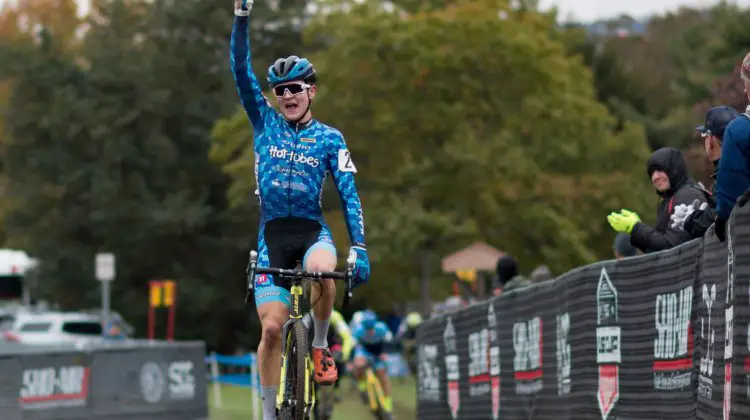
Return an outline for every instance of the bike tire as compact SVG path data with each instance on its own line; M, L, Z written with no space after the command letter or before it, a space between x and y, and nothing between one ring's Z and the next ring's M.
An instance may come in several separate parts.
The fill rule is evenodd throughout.
M295 361L295 368L290 379L293 381L293 397L296 402L294 413L293 420L305 420L306 416L305 395L306 383L305 383L307 367L307 357L309 353L308 336L308 331L301 322L294 323L294 328L292 340L295 351L294 357Z

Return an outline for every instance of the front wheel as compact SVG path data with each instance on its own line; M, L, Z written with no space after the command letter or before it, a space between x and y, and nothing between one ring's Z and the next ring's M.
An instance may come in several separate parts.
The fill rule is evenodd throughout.
M296 322L290 332L289 345L286 350L285 359L287 362L285 380L284 400L278 417L282 420L305 420L309 417L309 413L306 413L306 377L308 370L308 348L307 331L302 323Z

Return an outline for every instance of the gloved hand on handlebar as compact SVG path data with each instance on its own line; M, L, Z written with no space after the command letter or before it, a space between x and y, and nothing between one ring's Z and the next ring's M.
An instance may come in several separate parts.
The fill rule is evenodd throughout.
M236 16L248 16L250 11L252 8L254 0L234 0L234 12Z
M356 253L356 261L354 269L352 282L354 286L367 283L371 273L369 260L366 249L364 247L354 246L349 250Z

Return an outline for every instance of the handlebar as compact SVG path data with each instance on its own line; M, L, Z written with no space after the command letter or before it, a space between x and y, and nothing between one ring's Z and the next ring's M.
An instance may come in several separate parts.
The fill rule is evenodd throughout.
M254 280L255 276L264 274L273 275L287 279L305 279L318 280L327 279L342 280L346 282L347 288L344 300L344 307L348 306L349 299L352 297L352 283L353 271L356 263L357 255L355 251L351 249L347 260L345 272L310 272L302 270L286 269L262 267L257 267L257 261L258 255L257 251L253 250L249 254L249 261L246 269L247 283L247 289L245 297L245 304L247 304L250 296L254 290Z

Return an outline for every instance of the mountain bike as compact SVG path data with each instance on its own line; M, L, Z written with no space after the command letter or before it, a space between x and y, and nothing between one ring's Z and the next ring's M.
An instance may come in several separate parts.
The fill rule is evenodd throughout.
M257 266L257 252L253 250L250 254L249 262L246 270L247 278L247 292L245 298L246 303L253 292L255 276L264 274L291 281L291 303L290 318L283 327L282 332L283 343L280 381L276 403L278 416L282 420L309 420L315 403L314 366L311 357L311 343L308 335L313 326L311 321L306 322L300 309L301 301L304 296L303 281L307 280L319 282L324 279L344 280L348 286L344 298L345 308L352 294L352 280L356 259L356 252L350 252L345 272L309 272L299 269L266 268Z
M368 365L365 371L366 390L367 404L371 413L379 420L390 420L392 417L391 413L386 412L384 408L385 407L384 400L385 396L383 388L379 378L376 375L371 366Z

